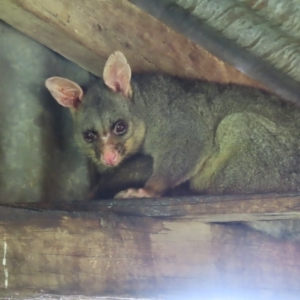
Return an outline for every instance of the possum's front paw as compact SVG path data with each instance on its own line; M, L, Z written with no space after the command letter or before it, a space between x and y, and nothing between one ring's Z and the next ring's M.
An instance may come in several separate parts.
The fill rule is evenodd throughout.
M141 189L128 189L120 192L113 198L147 198L154 197L144 189L140 188Z

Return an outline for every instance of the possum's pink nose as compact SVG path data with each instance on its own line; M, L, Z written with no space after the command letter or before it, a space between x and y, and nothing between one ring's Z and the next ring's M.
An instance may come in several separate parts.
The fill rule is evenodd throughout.
M110 151L110 152L103 153L102 158L103 162L107 165L112 166L117 162L118 157L118 153L114 151Z

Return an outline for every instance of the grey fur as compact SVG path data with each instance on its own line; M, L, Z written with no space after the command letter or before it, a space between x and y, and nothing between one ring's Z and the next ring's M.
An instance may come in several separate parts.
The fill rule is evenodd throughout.
M75 117L75 129L77 140L84 152L91 153L95 147L84 142L82 134L85 130L94 129L101 135L109 130L113 123L120 118L130 123L129 133L119 139L120 144L131 137L136 127L144 126L146 130L142 139L137 142L138 146L136 152L152 156L154 161L152 179L165 182L171 187L190 179L191 190L200 194L223 194L281 192L298 192L300 188L300 162L299 157L300 135L300 110L273 95L247 87L223 85L192 80L186 80L168 76L151 74L132 76L133 99L126 99L120 94L110 91L101 80L90 87ZM278 237L285 235L295 238L299 237L298 221L278 221L274 222L258 222L247 225ZM92 156L95 162L99 161L97 155L98 148Z

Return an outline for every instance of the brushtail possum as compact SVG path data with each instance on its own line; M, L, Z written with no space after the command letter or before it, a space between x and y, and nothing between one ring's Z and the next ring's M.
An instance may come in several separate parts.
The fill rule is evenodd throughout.
M120 198L161 196L168 190L188 180L192 192L204 194L226 194L269 192L289 192L300 191L300 111L291 104L285 102L273 95L251 88L184 79L166 75L150 74L132 75L130 66L122 52L116 52L108 58L104 68L103 78L93 83L84 94L80 86L67 79L56 77L47 79L46 86L58 103L70 109L74 120L75 137L83 152L88 156L100 167L110 168L118 166L136 153L153 157L152 172L146 175L144 188L131 188L120 192L115 196Z

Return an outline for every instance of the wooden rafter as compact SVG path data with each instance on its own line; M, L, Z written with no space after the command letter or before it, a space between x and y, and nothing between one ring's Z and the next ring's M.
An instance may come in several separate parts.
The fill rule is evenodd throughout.
M2 260L0 276L0 291L12 295L19 291L33 294L41 290L45 293L68 294L129 296L133 297L167 295L172 300L181 295L183 300L189 295L210 299L223 296L244 298L250 295L249 299L273 299L279 295L284 299L299 295L300 264L299 266L300 244L278 240L258 232L232 225L228 226L202 223L196 216L188 219L121 216L106 212L96 214L87 212L40 211L7 207L0 207L0 230L1 242L0 253Z

